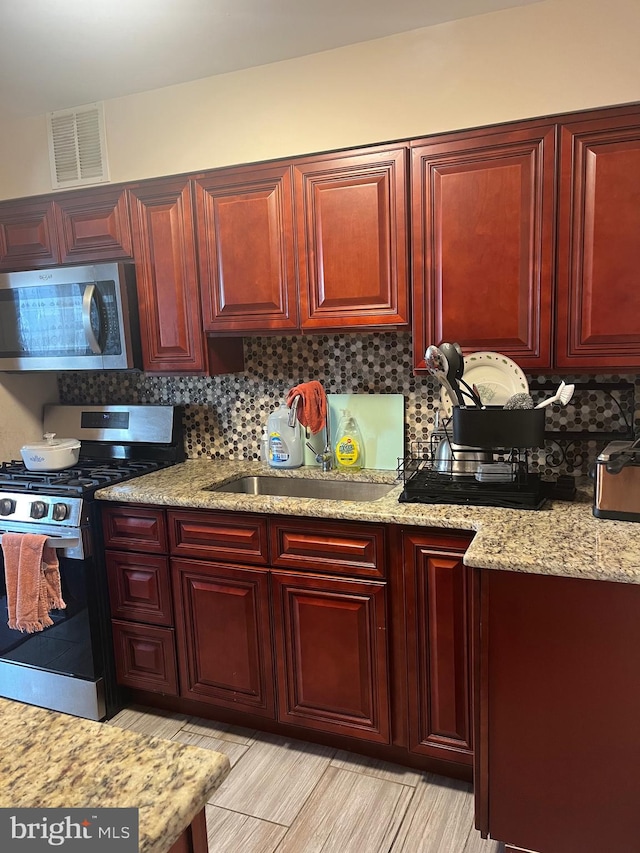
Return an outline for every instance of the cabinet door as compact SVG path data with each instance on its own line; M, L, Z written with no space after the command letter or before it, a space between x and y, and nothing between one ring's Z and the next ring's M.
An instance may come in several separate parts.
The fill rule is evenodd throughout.
M199 561L171 559L178 642L181 696L271 718L275 717L273 675L269 613L268 571L227 566Z
M335 154L297 162L294 167L295 196L302 323L303 329L330 328L346 329L352 328L407 325L408 319L407 244L406 206L407 150L403 147L366 150L348 156Z
M168 560L166 557L155 554L138 554L115 551L106 551L105 555L111 610L112 616L118 619L131 620L160 625L169 626L173 625L173 619Z
M640 366L640 292L638 282L640 259L640 112L630 115L573 123L561 128L561 164L559 197L557 344L557 366L566 369L612 372L637 371Z
M467 351L498 351L514 359L521 367L541 369L551 367L551 306L554 235L554 126L534 127L496 133L490 130L472 135L463 133L440 138L436 141L414 142L412 151L413 281L413 320L414 366L417 372L425 370L424 355L427 345L456 340Z
M354 581L307 574L273 573L272 578L274 593L274 618L278 671L279 721L380 743L390 743L385 584L376 582Z
M113 640L117 679L118 683L133 688L170 695L178 696L175 644L175 633L173 629L138 624L116 620L112 620Z
M200 312L190 180L181 178L150 182L130 191L144 370L154 373L206 373L206 350Z
M54 208L50 199L16 202L8 202L0 205L0 270L16 270L50 266L59 263L59 257L56 239Z
M410 751L436 758L472 764L471 663L470 611L471 605L471 586L467 568L462 564L462 554L436 550L433 538L421 534L404 532L403 539L408 675L409 739Z
M88 262L132 258L133 249L126 189L121 187L112 187L64 194L55 198L55 214L60 252L60 263Z
M269 166L218 170L195 181L199 254L204 326L209 331L252 331L295 330L299 326L292 212L291 166Z

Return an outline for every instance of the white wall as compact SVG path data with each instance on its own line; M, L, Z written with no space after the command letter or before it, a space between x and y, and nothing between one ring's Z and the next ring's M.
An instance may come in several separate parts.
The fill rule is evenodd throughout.
M43 407L45 403L58 403L57 373L0 373L0 460L20 459L20 447L29 442L42 440L43 430Z
M540 3L444 24L345 48L113 100L105 102L111 181L117 182L415 136L441 131L598 106L640 101L640 0L546 0ZM0 199L51 192L45 122L43 117L3 124L0 130Z

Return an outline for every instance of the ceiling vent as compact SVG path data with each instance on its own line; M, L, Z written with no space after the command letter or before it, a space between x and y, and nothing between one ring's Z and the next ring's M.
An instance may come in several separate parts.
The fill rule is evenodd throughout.
M103 103L95 103L80 107L47 113L49 147L52 178L53 189L101 183L109 181L104 124Z

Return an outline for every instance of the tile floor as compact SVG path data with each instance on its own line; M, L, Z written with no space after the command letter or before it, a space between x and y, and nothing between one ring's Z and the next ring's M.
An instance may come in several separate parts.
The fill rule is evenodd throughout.
M227 753L233 770L213 796L206 808L210 853L500 853L502 847L496 842L483 840L473 826L473 796L469 785L322 746L150 708L135 707L124 710L109 722L113 725Z

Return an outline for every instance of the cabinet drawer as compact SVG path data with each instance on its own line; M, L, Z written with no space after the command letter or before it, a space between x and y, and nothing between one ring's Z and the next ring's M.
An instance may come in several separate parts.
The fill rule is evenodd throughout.
M175 634L173 629L148 626L113 620L112 625L117 678L119 684L144 690L172 695L178 695L177 668L175 646Z
M336 523L312 522L294 519L285 521L272 521L270 527L270 541L273 566L292 569L345 574L367 577L384 578L386 574L384 555L384 527L355 523Z
M106 548L118 548L130 550L140 550L146 553L166 553L168 549L166 527L164 511L160 509L147 509L129 506L123 507L115 507L107 506L102 511L104 542Z
M228 561L249 564L266 565L268 561L267 538L267 524L266 519L256 516L232 513L198 512L184 512L177 511L168 513L171 555L201 557L210 560Z
M106 562L112 617L168 626L173 622L172 613L168 558L160 555L150 555L111 551L106 551Z

